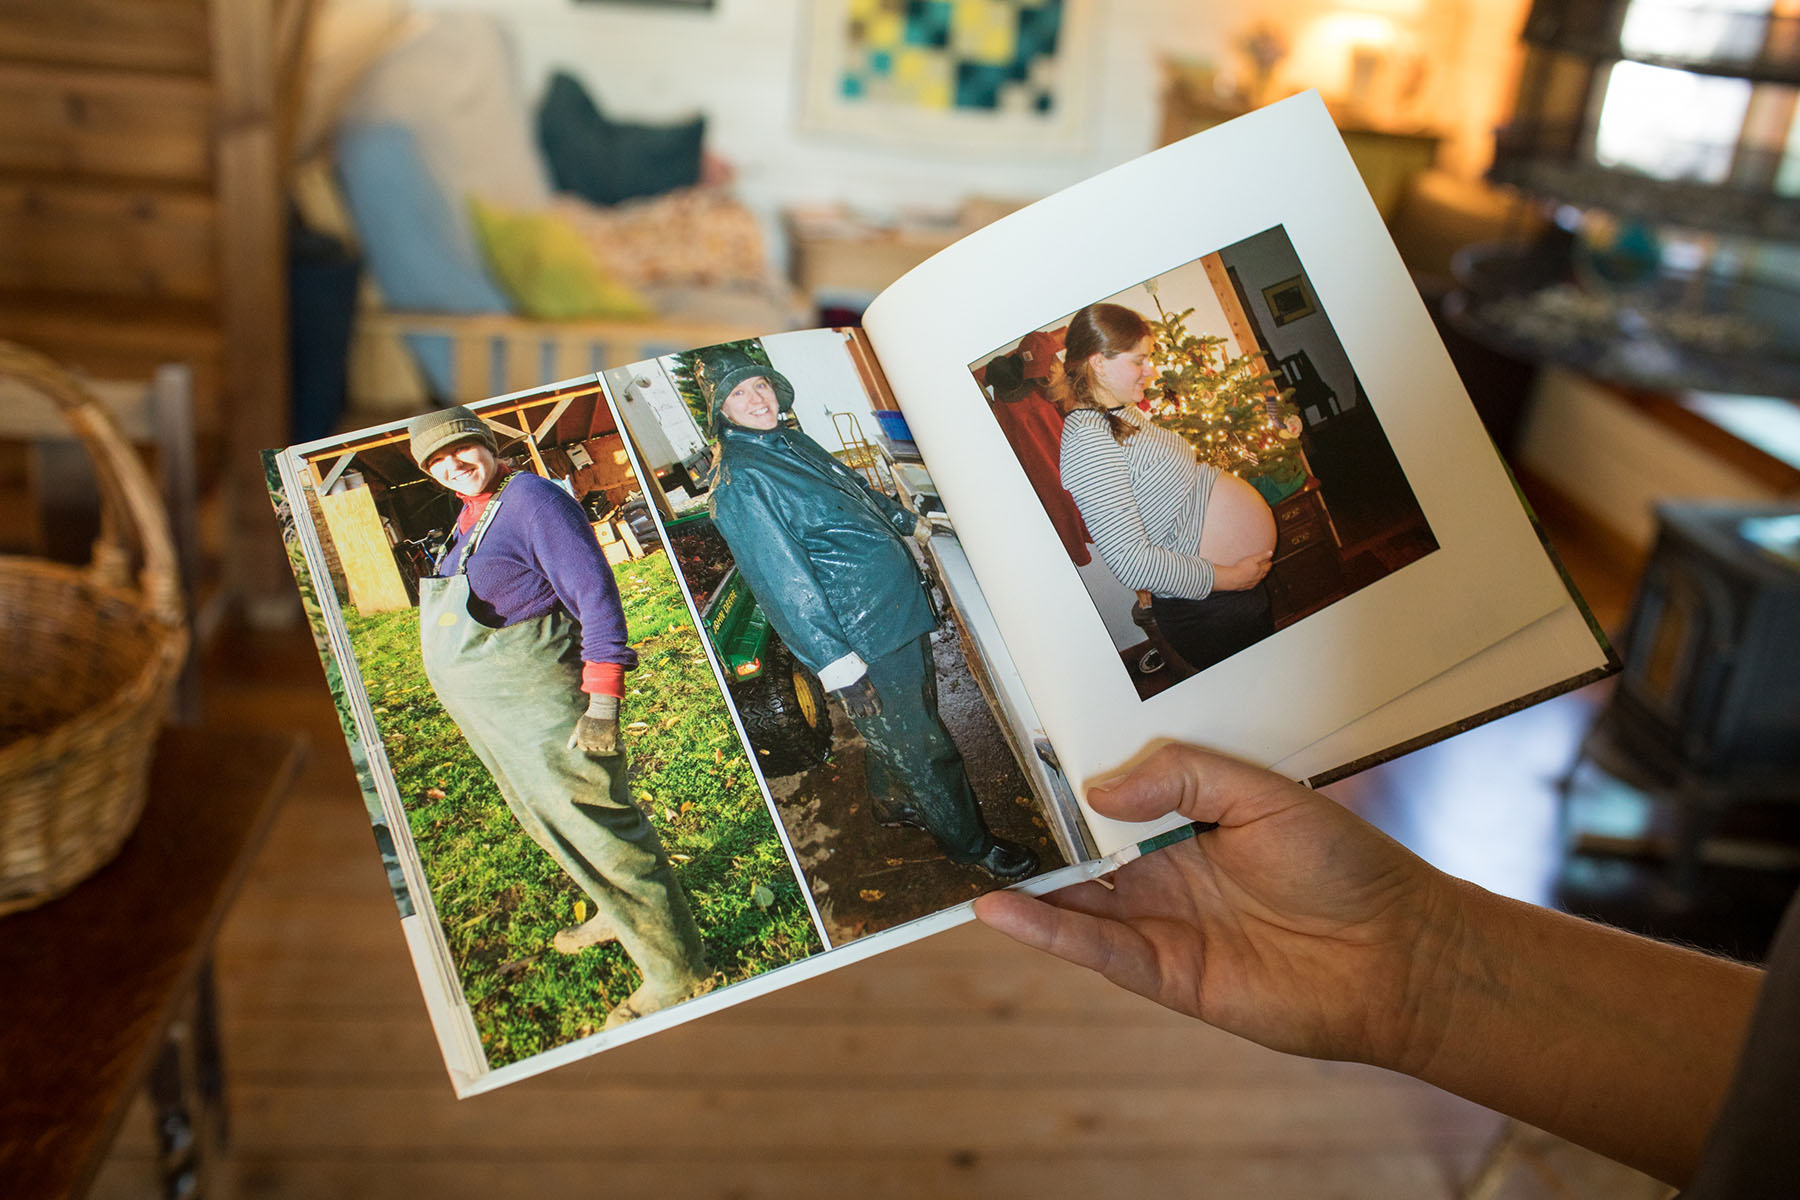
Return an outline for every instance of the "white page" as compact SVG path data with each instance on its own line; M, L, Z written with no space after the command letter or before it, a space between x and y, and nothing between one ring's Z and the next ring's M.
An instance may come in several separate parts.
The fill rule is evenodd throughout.
M922 264L876 298L864 323L1040 715L1077 791L1161 737L1195 741L1266 765L1280 762L1569 603L1337 132L1316 94L1281 102L1090 179L977 232ZM1154 698L1140 702L1097 613L967 366L1047 322L1277 225L1283 227L1365 390L1441 548ZM1102 853L1143 837L1148 830L1089 816Z

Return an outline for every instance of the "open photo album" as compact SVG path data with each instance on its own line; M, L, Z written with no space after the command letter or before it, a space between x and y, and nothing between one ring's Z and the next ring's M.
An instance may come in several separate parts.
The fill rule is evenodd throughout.
M1477 417L1323 104L1308 93L1129 162L996 222L936 255L875 298L858 329L812 329L671 352L547 386L267 453L270 487L445 1061L459 1096L503 1085L959 923L982 892L1009 886L1040 893L1102 875L1196 831L1175 818L1129 826L1089 810L1086 789L1170 738L1198 743L1319 785L1609 673L1616 659L1549 551Z

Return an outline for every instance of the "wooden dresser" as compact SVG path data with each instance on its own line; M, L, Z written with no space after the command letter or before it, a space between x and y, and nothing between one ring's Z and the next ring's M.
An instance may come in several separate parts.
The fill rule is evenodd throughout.
M1273 506L1277 532L1277 542L1273 561L1267 579L1274 621L1279 629L1327 606L1347 594L1336 534L1316 479L1310 480L1302 490Z

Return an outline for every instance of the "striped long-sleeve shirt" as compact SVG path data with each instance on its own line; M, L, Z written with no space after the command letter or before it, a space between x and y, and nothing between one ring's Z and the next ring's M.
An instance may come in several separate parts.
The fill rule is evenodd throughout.
M1114 410L1137 430L1121 444L1112 439L1104 413L1079 409L1067 416L1061 436L1060 465L1063 486L1071 493L1104 562L1125 586L1161 596L1204 599L1213 588L1213 564L1198 553L1208 499L1219 474L1215 467L1199 462L1191 446L1179 435L1154 425L1135 407Z

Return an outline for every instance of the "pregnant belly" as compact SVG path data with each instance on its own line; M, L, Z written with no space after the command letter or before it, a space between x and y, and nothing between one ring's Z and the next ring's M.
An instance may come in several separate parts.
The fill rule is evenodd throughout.
M1208 499L1199 550L1202 556L1216 563L1231 563L1248 556L1273 550L1276 540L1275 524L1271 508L1253 486L1226 472L1217 480Z

